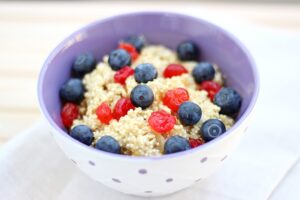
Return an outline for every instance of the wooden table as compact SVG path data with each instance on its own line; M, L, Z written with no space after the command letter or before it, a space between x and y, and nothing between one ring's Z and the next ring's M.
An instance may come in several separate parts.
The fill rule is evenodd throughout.
M6 143L22 130L27 128L41 117L38 107L36 91L36 85L38 73L43 62L51 50L65 37L75 30L85 24L108 15L118 14L122 12L145 10L166 10L171 11L190 10L194 12L210 12L219 16L228 16L249 22L260 26L276 28L300 33L300 5L244 4L204 3L176 3L156 2L148 3L126 2L122 3L118 2L49 2L45 3L37 2L25 2L19 3L1 2L0 5L0 108L0 146Z

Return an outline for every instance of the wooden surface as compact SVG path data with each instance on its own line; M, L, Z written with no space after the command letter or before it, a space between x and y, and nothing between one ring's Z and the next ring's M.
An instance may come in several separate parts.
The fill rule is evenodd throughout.
M172 11L189 10L193 13L204 12L214 15L230 17L249 22L260 26L269 27L300 33L300 5L272 5L268 4L264 5L254 4L226 4L216 3L212 4L204 3L164 3L110 2L90 2L86 3L82 2L50 2L44 3L36 2L26 3L28 2L17 3L1 2L0 5L0 108L0 147L11 139L22 130L26 129L41 117L39 111L37 102L36 87L37 77L43 62L51 50L65 37L75 30L87 23L106 16L125 12L145 10L165 10Z

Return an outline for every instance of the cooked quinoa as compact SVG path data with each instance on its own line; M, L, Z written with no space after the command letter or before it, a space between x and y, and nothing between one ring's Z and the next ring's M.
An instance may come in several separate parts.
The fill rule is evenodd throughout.
M158 77L152 81L146 83L153 91L155 99L151 106L144 110L137 108L130 111L118 121L114 119L108 124L103 124L97 119L96 110L101 103L105 102L113 109L117 101L123 97L129 97L132 89L138 84L135 80L133 75L127 78L125 86L114 82L114 77L115 71L112 70L108 63L108 56L104 56L103 61L98 64L96 68L90 73L84 76L83 81L86 91L84 95L84 100L80 105L80 117L74 121L72 127L81 124L89 126L94 131L94 140L93 144L100 138L105 135L109 135L115 138L121 146L122 153L135 156L158 156L163 154L163 148L166 137L174 135L179 135L185 138L200 138L199 131L202 123L209 119L220 119L228 129L233 125L234 121L232 118L225 115L219 114L220 108L211 102L207 95L206 91L197 89L197 85L190 74L185 74L166 79L162 75L163 71L167 65L174 63L181 63L190 73L197 62L192 61L186 62L180 62L177 57L175 52L161 45L149 45L142 49L140 55L136 61L132 63L131 67L134 68L139 64L144 63L152 63L157 69L158 73ZM172 113L170 109L162 103L163 96L167 90L178 88L184 88L188 91L190 98L189 100L201 106L202 114L201 120L196 125L188 127L181 124L177 118L176 124L172 130L166 134L162 135L152 130L148 123L148 119L153 111L163 110L168 113ZM214 65L216 72L213 80L223 86L222 75L218 67Z

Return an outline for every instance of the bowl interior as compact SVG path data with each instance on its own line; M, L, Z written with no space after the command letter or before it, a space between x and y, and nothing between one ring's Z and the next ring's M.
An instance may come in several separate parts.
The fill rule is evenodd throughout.
M135 13L110 18L92 24L74 33L60 44L50 55L46 61L41 72L38 89L40 103L45 116L63 130L64 129L60 119L60 115L61 103L59 97L59 88L70 76L71 67L72 63L77 55L83 52L92 52L97 57L98 61L106 54L117 47L119 40L130 35L144 34L150 44L162 44L170 48L175 49L179 42L186 40L191 40L198 44L201 50L201 60L213 62L219 65L226 79L226 84L235 89L241 94L243 101L238 119L242 116L255 95L258 85L255 69L251 60L243 47L227 33L214 25L202 20L182 15L167 13Z

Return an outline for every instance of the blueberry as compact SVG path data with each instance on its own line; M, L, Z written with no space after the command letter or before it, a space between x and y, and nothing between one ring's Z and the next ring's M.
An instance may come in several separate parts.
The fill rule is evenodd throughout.
M121 69L122 68L126 66L130 66L131 64L131 57L128 52L122 49L118 49L113 51L109 54L109 57L108 62L111 68L116 71Z
M94 57L91 53L84 53L82 54L81 54L77 57L76 58L73 64L72 69L73 72L75 76L79 77L83 77L86 74L90 72L95 69L96 65L96 61Z
M196 104L192 102L188 101L183 103L182 103L179 108L178 112L178 116L180 121L183 125L187 125L188 126L196 124L201 118L202 115L202 111L200 107Z
M202 136L205 141L208 142L223 134L226 130L225 126L222 121L221 121L217 119L210 119L206 121L205 121L202 126L200 130Z
M215 70L212 64L207 62L200 62L202 63L198 63L194 68L192 72L192 74L194 78L195 82L200 83L204 82L202 81L212 80L214 78L215 74Z
M221 107L221 111L220 112L221 114L232 115L236 114L239 110L241 106L242 100L241 96L234 90L230 88L223 88L215 95L214 100L214 104L219 105L217 106Z
M106 136L108 135L104 136L103 136L96 142L95 147L96 149L101 150L107 152L118 154L122 153L121 152L121 148L120 145L117 140L110 136Z
M146 85L137 85L136 88L135 86L131 92L130 96L132 104L136 107L140 107L143 109L147 108L148 107L153 103L154 99L154 95L151 88Z
M75 139L82 143L87 145L91 145L93 140L93 138L94 136L92 131L88 126L84 125L78 125L73 128L72 128L70 132L70 136Z
M85 90L81 80L76 78L71 78L65 83L61 86L59 93L62 100L66 102L73 102L78 104L79 103L83 100L84 96L84 92Z
M134 75L136 82L141 83L146 83L153 80L158 77L157 76L158 74L156 69L152 64L146 63L142 63L144 64L140 64L136 67Z
M165 143L164 148L164 154L167 154L174 153L191 149L190 145L188 140L180 136L176 135L176 136L169 137Z
M125 38L123 41L123 42L132 44L136 49L139 53L145 45L146 44L146 40L145 40L144 36L132 36Z
M196 61L198 59L199 55L199 50L196 44L190 41L187 41L180 43L177 48L177 54L178 58L182 61L189 61L193 60Z

